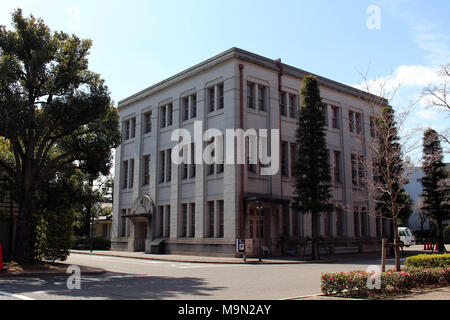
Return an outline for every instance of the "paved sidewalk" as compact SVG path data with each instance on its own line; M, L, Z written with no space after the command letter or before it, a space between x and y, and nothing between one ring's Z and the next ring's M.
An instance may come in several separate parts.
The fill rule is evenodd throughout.
M178 262L193 263L236 264L254 264L259 263L257 258L248 258L245 263L242 258L224 257L214 257L196 256L182 255L164 254L160 255L156 254L149 254L138 252L108 251L92 251L94 252L79 250L70 250L71 253L90 255L107 256L128 258L163 261ZM312 263L314 262L309 260L291 259L287 258L277 259L263 258L262 264L295 264ZM332 262L332 260L323 260L318 263L327 263Z

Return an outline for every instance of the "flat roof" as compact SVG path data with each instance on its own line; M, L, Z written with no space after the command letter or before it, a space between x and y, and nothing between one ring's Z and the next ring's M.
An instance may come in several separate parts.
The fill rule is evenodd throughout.
M242 61L247 62L276 71L280 72L280 63L276 60L274 60L234 47L200 63L177 74L136 93L120 101L118 105L119 109L135 102L184 80L213 67L218 64L234 58ZM286 64L281 63L283 74L301 79L307 75L313 75L317 77L319 85L339 92L353 96L357 98L381 104L388 104L387 100L383 98L353 87L320 76Z

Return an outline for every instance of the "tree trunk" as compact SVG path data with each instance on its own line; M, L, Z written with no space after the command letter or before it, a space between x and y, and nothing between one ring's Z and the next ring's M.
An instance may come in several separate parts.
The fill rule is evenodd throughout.
M399 248L400 242L400 240L398 234L398 225L397 218L395 217L393 218L394 238L394 247L396 263L396 270L397 272L401 271L400 251L400 246Z
M444 234L444 228L442 223L442 219L439 214L437 218L438 232L438 249L437 247L438 252L442 253L446 251L444 243L444 237L443 232Z
M17 223L15 242L14 258L17 262L22 263L30 263L35 261L35 227L34 229L35 224L33 220L33 210L30 199L28 199L19 204L19 213Z
M319 246L318 231L318 213L312 212L311 220L312 224L312 261L316 261L320 260L320 251Z

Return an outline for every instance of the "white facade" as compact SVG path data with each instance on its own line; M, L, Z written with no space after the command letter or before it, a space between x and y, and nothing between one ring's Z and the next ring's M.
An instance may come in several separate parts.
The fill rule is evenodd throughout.
M236 48L223 53L128 98L118 104L124 138L122 145L116 151L112 250L154 251L152 244L164 242L165 252L235 256L235 242L237 238L255 239L259 222L255 210L255 200L263 201L263 245L272 256L293 254L297 244L311 235L309 216L296 214L290 209L289 202L294 193L291 164L295 136L299 89L306 72ZM333 200L337 210L321 217L321 233L328 243L337 247L356 246L363 250L375 248L383 230L383 223L367 213L373 210L373 204L368 200L366 187L358 179L358 168L352 168L352 158L371 157L363 142L371 138L369 106L363 98L366 93L318 76L323 102L326 106L327 125L328 129L327 140L334 180ZM170 150L178 143L171 141L172 130L179 128L187 129L194 137L194 121L202 121L203 130L214 128L221 130L242 128L246 129L281 129L281 170L274 176L260 176L258 166L237 165L209 166L205 164L193 166L173 165L170 161Z

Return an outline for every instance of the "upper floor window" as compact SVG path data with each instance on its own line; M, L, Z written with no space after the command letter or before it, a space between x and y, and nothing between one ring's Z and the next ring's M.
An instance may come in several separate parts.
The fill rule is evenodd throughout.
M286 93L282 92L281 94L280 92L280 114L283 116L287 116L287 104L286 97L287 99Z
M333 106L331 106L332 125L332 128L336 129L340 129L339 120L339 107Z
M182 121L186 121L197 117L197 96L198 95L194 94L185 97L181 99L181 103Z
M362 117L361 113L356 112L352 111L349 111L349 130L351 133L355 133L359 135L362 133Z
M288 161L289 163L288 156L288 143L286 142L282 142L281 145L281 172L283 176L288 177L289 177L289 172Z
M219 109L223 109L224 107L224 86L225 85L221 84L217 86L218 94L218 104L217 108Z
M376 121L375 117L370 117L370 134L372 138L376 138L377 137L376 126Z
M160 127L163 128L171 126L173 121L173 107L172 103L165 105L160 107Z
M147 112L144 116L144 134L150 133L152 130L152 112Z
M255 94L254 89L254 84L252 83L247 83L247 107L253 109L255 109L255 103L254 98Z
M123 122L123 139L124 141L135 138L136 122L136 118L132 118Z
M296 95L290 94L289 95L289 117L294 118L296 118L297 114L297 107L296 102L297 98Z
M322 115L324 120L324 124L326 128L328 125L328 105L326 104L322 104Z
M260 111L266 111L266 87L262 86L258 86L258 107Z

